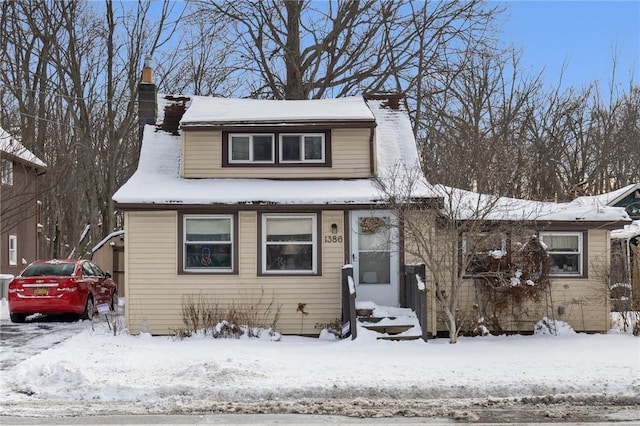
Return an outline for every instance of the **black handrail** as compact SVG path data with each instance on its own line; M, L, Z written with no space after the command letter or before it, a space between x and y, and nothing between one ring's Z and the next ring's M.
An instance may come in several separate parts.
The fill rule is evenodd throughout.
M426 296L425 275L426 269L424 264L418 265L405 265L405 278L404 283L405 287L404 296L404 300L402 300L402 306L412 308L416 314L422 331L422 338L425 342L428 340L427 321L427 307Z
M344 265L342 269L342 337L345 338L350 335L352 340L357 337L357 323L355 302L356 296L355 284L353 278L353 265Z

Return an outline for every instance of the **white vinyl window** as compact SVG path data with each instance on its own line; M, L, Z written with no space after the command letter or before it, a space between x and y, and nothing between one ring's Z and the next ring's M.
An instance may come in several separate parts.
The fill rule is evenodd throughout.
M247 163L274 163L274 134L228 134L229 150L229 156L228 160L230 164Z
M15 235L9 235L8 259L9 265L13 266L17 265L17 236Z
M317 272L317 239L316 214L281 215L275 214L265 214L262 218L262 273L307 273L311 274Z
M313 134L280 134L279 153L279 159L281 163L323 163L325 160L325 135L321 133Z
M13 185L13 161L6 159L2 159L1 170L0 169L1 176L1 180L0 180L3 185Z
M583 236L581 232L540 232L540 240L546 248L552 260L550 275L583 275Z
M184 217L183 230L183 270L190 272L231 272L234 266L233 233L233 217L229 215L189 215Z

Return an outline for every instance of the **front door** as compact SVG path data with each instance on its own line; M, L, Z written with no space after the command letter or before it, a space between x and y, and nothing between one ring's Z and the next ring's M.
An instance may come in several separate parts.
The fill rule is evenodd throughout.
M351 215L351 235L350 239L351 259L354 270L354 280L356 284L356 301L372 301L381 306L399 306L399 270L398 235L395 217L391 211L353 211Z

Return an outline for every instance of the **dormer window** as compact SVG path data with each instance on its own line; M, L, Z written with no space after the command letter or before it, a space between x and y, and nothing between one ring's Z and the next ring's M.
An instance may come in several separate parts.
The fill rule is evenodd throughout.
M244 127L222 132L223 143L222 150L223 167L331 167L331 131L326 129L306 128L302 127L288 128L266 127L254 128Z
M280 163L320 163L324 162L324 134L319 133L317 134L280 134Z
M229 152L229 163L233 164L250 163L274 163L274 134L242 134L229 134L230 147Z

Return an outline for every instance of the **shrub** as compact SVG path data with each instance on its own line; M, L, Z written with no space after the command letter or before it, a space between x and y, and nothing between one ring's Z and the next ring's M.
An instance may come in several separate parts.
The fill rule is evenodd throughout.
M238 338L242 336L253 337L267 337L278 340L280 336L276 329L280 314L280 305L274 301L276 296L272 295L270 300L266 300L263 289L257 299L251 297L239 300L221 301L211 295L200 293L196 295L185 295L182 299L182 320L188 331L189 335L202 331L205 335L209 333L215 338L226 338L233 337Z

